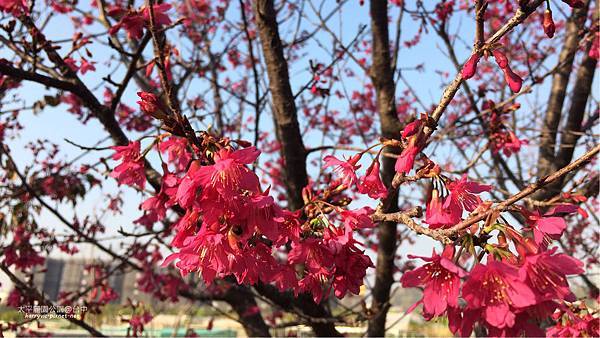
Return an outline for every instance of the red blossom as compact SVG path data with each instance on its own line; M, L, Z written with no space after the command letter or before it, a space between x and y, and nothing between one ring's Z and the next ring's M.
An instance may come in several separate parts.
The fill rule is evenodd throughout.
M423 309L425 317L429 319L443 315L448 307L457 307L461 278L466 277L466 272L453 262L454 246L447 246L443 251L442 255L438 255L434 250L431 257L422 257L409 255L409 258L419 258L427 262L423 266L403 274L400 280L403 287L424 287L423 297L419 302L423 303Z
M491 261L486 264L477 264L473 269L463 286L462 293L469 309L483 311L482 316L489 325L501 329L507 327L512 327L515 325L516 313L520 310L536 303L536 296L529 286L520 280L517 269L504 263L496 261Z
M96 69L94 65L97 62L90 62L86 59L82 57L81 60L81 64L79 70L80 71L82 75L84 75L89 71L96 71Z
M0 9L1 11L13 13L14 15L18 15L19 14L23 11L27 9L27 1L25 0L0 0Z
M143 17L138 11L131 10L124 15L117 24L113 26L109 29L109 33L112 35L116 34L122 27L127 31L128 39L140 39L143 35L143 30L145 23L144 15Z
M145 166L144 161L140 153L140 141L134 141L125 146L118 146L110 147L116 152L112 155L113 160L122 160L121 164L114 168L111 174L111 177L116 178L119 184L123 184L131 186L136 186L143 190L146 181L145 172Z
M181 172L185 170L191 162L192 156L188 148L188 143L186 139L178 137L172 136L168 140L160 142L159 146L159 150L164 153L167 153L169 162L174 163L177 171Z
M159 104L158 99L154 94L146 92L140 91L137 94L141 100L137 102L140 107L141 111L154 117L159 108Z
M441 198L437 189L433 189L431 198L427 204L425 221L431 229L446 228L460 222L462 214L462 209L457 200L449 197Z
M329 155L324 157L323 159L325 163L324 167L333 166L336 173L341 177L342 183L348 187L352 186L357 180L356 171L361 166L357 164L363 154L356 154L346 161L342 161L333 156Z
M371 166L367 170L366 175L360 178L357 186L360 193L365 194L372 198L377 199L381 199L387 197L387 189L381 180L380 175L380 168L379 161L375 160Z
M165 12L171 9L171 4L165 3L161 4L157 4L152 6L155 23L158 28L164 25L170 25L171 21L169 17ZM143 10L143 16L147 23L151 22L150 21L150 8L145 6Z
M525 281L538 295L539 300L548 300L563 299L574 302L575 298L570 289L566 275L578 275L584 273L583 267L583 263L576 259L565 254L560 253L556 253L557 247L553 249L536 254L527 255L524 259L523 263L519 271L521 280Z
M448 182L446 186L450 193L450 199L460 204L467 212L473 212L482 202L480 197L476 195L491 190L491 185L483 185L476 182L468 181L466 174L463 174L461 178L457 180ZM448 198L444 204L444 208L450 207L450 200Z

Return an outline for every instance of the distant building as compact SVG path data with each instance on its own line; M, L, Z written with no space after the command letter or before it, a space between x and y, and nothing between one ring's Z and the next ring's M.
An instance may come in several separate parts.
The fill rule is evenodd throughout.
M89 271L86 267L94 263L98 263L91 260L77 259L67 259L69 260L48 258L43 267L38 267L34 273L33 284L51 301L56 302L61 292L79 292L85 290L93 281L93 272ZM137 286L137 280L140 274L135 271L129 271L124 273L119 270L111 274L108 280L109 286L118 294L118 298L111 303L122 304L127 303L127 298L148 303L153 303L152 296L139 292Z

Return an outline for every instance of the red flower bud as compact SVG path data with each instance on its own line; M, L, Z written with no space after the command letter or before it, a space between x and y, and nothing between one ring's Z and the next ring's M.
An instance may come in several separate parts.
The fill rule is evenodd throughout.
M512 92L517 93L521 90L523 80L508 67L504 68L503 68L505 79L509 85L509 86L512 91Z
M476 72L477 66L478 63L481 56L478 54L472 54L470 58L468 60L464 65L462 69L462 76L465 80L470 78L473 77Z
M554 37L555 30L556 28L552 17L552 13L550 10L546 10L543 17L543 28L546 35L550 38Z
M508 67L508 60L505 54L500 50L497 49L493 51L493 55L496 61L496 62L501 69L504 69Z

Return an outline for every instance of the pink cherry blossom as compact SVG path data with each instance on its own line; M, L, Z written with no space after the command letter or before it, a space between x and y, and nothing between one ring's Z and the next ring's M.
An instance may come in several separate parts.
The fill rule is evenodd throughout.
M476 195L491 190L492 186L480 184L476 182L468 181L466 174L463 174L461 178L457 180L448 182L445 187L450 191L450 199L460 204L466 211L473 212L482 201L480 197ZM444 207L449 207L449 199L445 200Z
M381 180L380 175L380 168L379 161L375 160L371 166L367 170L366 175L360 178L357 186L360 193L365 194L372 198L377 199L381 199L387 197L387 189Z
M415 159L418 154L419 154L420 150L416 145L410 145L402 151L395 164L395 171L399 173L408 174L414 165Z
M342 183L348 187L352 186L357 180L356 171L361 166L357 164L360 159L362 155L360 154L356 154L346 161L342 161L333 156L329 155L324 157L323 159L325 163L324 168L328 167L333 166L336 174L340 176Z
M423 309L426 319L443 315L448 307L456 307L458 304L458 300L461 278L466 277L466 272L453 262L454 246L447 246L443 251L442 255L438 255L434 250L431 257L408 256L411 258L419 258L427 262L424 265L411 271L404 272L400 280L403 287L413 287L424 286L422 302L423 302Z
M119 184L123 184L131 186L136 186L143 190L146 181L145 172L145 165L140 153L140 141L134 141L125 146L118 146L110 147L116 152L112 155L113 160L122 160L121 164L114 168L111 174L111 177L116 178Z
M172 136L168 140L164 141L159 144L159 150L164 153L168 154L168 159L170 163L174 163L177 171L183 171L187 168L191 161L192 157L191 153L188 149L188 143L186 139Z
M515 325L516 315L520 310L536 303L536 298L535 294L529 286L519 279L518 270L514 267L502 262L495 261L491 261L486 264L477 264L471 272L469 277L463 285L462 294L467 303L468 309L481 309L483 312L482 316L488 324L500 329L507 327L512 327Z
M540 299L548 300L561 299L567 299L571 301L575 299L569 287L566 275L576 275L584 273L583 267L583 263L573 257L560 253L556 253L556 248L536 254L526 256L523 263L519 271L521 280L525 281L538 294Z
M458 201L450 197L440 198L439 193L437 189L433 189L430 201L427 204L425 221L431 229L444 228L451 226L460 222L462 214L462 208Z

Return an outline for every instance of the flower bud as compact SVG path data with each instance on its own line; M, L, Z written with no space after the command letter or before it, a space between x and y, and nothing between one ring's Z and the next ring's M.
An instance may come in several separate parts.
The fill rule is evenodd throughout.
M501 69L504 69L508 67L508 60L506 56L501 50L497 49L492 52L496 62Z
M470 58L468 60L464 65L462 69L462 76L465 80L470 78L473 77L476 72L477 66L478 63L481 56L480 55L476 53L477 54L472 54Z
M507 82L510 88L513 93L518 93L521 89L523 81L520 77L511 70L510 67L507 67L503 69L505 77L505 79Z
M556 28L552 17L552 13L550 10L546 10L543 17L543 28L546 35L550 38L554 37L555 30Z

